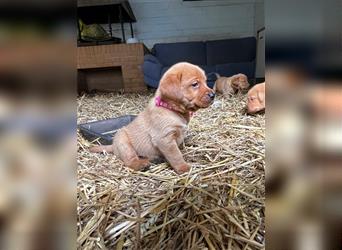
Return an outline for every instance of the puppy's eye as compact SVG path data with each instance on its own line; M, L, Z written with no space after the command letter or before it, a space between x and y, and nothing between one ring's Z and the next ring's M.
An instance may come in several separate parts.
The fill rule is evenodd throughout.
M197 82L193 82L191 86L194 88L197 88L199 85L199 83Z

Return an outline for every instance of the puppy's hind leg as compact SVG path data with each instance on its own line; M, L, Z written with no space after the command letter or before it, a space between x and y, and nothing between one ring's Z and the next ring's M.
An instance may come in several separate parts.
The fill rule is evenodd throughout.
M127 167L137 171L142 169L150 165L150 163L148 159L143 159L138 156L126 132L126 131L123 130L117 138L116 136L114 143L115 143L116 151L115 153L117 154Z

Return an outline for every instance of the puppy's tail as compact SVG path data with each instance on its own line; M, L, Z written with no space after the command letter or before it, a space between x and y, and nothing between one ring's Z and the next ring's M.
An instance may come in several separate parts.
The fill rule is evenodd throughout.
M90 153L91 152L97 153L104 152L108 152L106 153L114 152L114 146L112 145L98 145L100 146L96 146L89 148Z

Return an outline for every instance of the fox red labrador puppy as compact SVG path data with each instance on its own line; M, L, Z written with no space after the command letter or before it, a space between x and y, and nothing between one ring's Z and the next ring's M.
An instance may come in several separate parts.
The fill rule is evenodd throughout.
M98 146L91 148L91 152L101 152L103 151L112 152L123 161L126 166L135 170L139 170L149 165L150 161L163 157L167 160L175 171L179 174L189 171L190 167L185 161L178 146L183 142L185 136L185 132L192 113L201 108L206 108L213 103L215 95L212 89L207 86L205 73L202 69L189 63L182 62L174 65L162 76L159 86L154 97L147 106L136 118L133 122L119 130L114 136L112 145L104 146Z
M241 74L237 74L230 77L222 77L217 74L216 73L217 79L215 82L214 88L215 92L223 94L224 96L228 96L237 92L242 92L247 90L249 86L248 79L246 75L239 73Z
M251 114L252 114L266 110L265 109L265 82L259 84L257 84L252 87L248 92L247 96L247 105L248 113Z

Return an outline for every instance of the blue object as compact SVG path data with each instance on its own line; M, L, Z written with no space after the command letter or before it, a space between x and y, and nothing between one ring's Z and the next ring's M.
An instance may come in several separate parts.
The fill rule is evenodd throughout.
M207 73L207 82L209 87L213 87L216 80L215 72L222 76L229 76L240 73L244 74L250 79L255 79L256 38L255 37L246 37L248 38L230 39L201 42L187 42L173 43L155 44L152 50L152 54L145 55L143 64L144 80L147 85L156 89L162 76L173 64L180 62L188 62L199 66Z
M112 144L113 136L115 135L116 131L127 125L131 122L136 118L136 115L124 115L126 116L122 116L105 120L102 120L93 122L85 123L78 125L80 132L84 138L91 142L97 140L103 145L108 145Z

